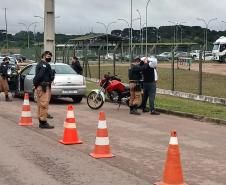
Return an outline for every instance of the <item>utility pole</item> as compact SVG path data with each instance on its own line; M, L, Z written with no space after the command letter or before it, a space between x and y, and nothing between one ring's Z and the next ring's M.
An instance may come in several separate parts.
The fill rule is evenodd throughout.
M44 9L44 51L48 51L52 52L53 56L53 61L55 61L55 0L45 0Z

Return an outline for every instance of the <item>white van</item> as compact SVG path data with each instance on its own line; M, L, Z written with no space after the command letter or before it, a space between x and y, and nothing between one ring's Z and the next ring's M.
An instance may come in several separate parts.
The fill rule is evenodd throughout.
M214 44L212 52L213 56L213 60L221 62L226 62L226 37L222 36L214 42Z

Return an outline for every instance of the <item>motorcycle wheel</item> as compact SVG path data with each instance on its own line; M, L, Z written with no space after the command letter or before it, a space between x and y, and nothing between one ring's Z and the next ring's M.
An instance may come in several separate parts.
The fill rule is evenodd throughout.
M104 103L103 97L99 94L98 96L96 91L95 93L94 90L92 93L91 91L87 97L87 102L88 106L92 109L97 109L101 108Z

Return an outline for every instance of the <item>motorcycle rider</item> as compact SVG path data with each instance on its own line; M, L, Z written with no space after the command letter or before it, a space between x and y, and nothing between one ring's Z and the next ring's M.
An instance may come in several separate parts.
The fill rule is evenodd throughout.
M141 102L141 86L140 82L142 78L141 71L142 73L143 68L140 64L141 61L140 58L135 58L132 63L129 69L128 74L129 79L130 95L129 108L130 106L130 114L139 115L140 115L140 111L139 113L137 109L138 107L138 106Z
M5 95L5 101L9 101L7 102L13 101L9 98L8 93L9 89L8 80L8 72L7 74L9 67L9 63L10 59L7 57L6 56L3 60L3 61L0 66L0 92L3 91L4 91Z

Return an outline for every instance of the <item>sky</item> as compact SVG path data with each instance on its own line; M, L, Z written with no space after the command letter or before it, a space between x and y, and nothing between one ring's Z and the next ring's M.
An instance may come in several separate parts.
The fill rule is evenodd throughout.
M111 22L117 22L109 26L109 32L113 29L123 29L128 26L125 22L117 19L124 19L130 22L131 8L131 0L55 0L55 12L56 20L55 27L56 33L73 34L84 34L88 32L104 32L106 31L103 25L96 23L97 22L101 22L107 25ZM205 27L205 23L202 21L198 21L197 18L203 18L207 23L210 19L217 18L217 20L210 22L208 28L212 30L226 30L226 23L221 22L226 20L226 0L216 1L218 0L151 0L148 6L148 18L147 25L156 27L174 25L168 21L171 21L179 24L183 21L183 25L192 26L198 26ZM43 32L43 20L40 18L34 18L35 15L43 17L44 15L44 0L0 0L0 29L5 29L5 13L4 8L7 8L7 14L8 32L13 34L25 29L25 26L18 23L23 23L27 25L31 24L33 22L38 22L36 26L35 31ZM145 25L146 17L146 8L147 0L133 0L133 18L135 19L139 17L138 10L140 11L142 25ZM133 23L134 29L140 29L140 21L136 19ZM29 29L34 32L34 24Z

